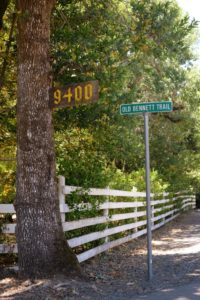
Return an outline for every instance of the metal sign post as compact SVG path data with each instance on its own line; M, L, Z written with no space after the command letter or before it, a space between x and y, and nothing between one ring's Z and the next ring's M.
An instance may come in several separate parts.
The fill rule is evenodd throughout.
M139 114L143 113L144 117L144 129L145 151L145 158L146 180L146 205L147 227L147 248L148 254L147 253L148 274L148 279L151 280L153 276L152 265L152 219L151 221L152 215L151 210L150 187L150 166L149 143L149 117L148 113L152 113L171 112L173 109L173 105L171 101L161 101L157 102L150 102L140 103L140 102L128 104L122 104L120 107L120 115L130 115Z
M149 144L149 117L148 113L144 113L144 129L145 149L145 158L146 178L146 205L147 225L147 243L148 255L147 259L148 269L148 279L151 280L153 275L152 268L152 231L151 216L152 216L151 212L151 208L150 189L150 163Z

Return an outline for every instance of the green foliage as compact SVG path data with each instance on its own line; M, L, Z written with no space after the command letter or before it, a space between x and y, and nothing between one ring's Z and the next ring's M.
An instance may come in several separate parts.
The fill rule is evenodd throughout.
M11 203L14 201L15 195L15 166L12 164L5 164L0 163L0 171L1 175L0 184L0 204L3 203Z
M13 201L15 196L15 173L16 165L15 161L16 145L16 121L15 117L16 103L16 51L15 30L12 37L10 33L13 21L14 4L11 0L9 6L4 17L4 21L2 30L0 30L0 175L0 202L8 203Z
M110 183L109 186L113 188L124 190L145 191L146 187L145 175L145 171L144 169L140 169L136 171L134 171L128 174L118 169L114 174ZM169 185L168 183L163 180L156 170L152 170L150 175L151 187L151 192L154 193L160 193L166 191Z
M163 180L163 178L159 175L157 170L152 170L150 174L151 190L152 193L158 193L165 192L169 186L169 183ZM134 181L138 191L144 191L146 186L145 183L145 171L144 169L140 169L140 170L131 173L131 176L133 180Z
M176 190L186 185L192 186L195 180L191 178L191 172L194 167L197 155L191 148L191 139L195 145L197 133L194 138L193 123L194 119L188 106L193 96L197 97L197 89L190 88L187 67L191 68L190 62L194 57L191 50L191 41L194 37L194 31L197 25L195 21L190 22L188 16L184 15L174 1L110 1L108 2L87 0L72 2L60 1L54 13L52 44L52 54L55 85L63 85L67 83L96 79L100 80L100 98L98 104L67 110L61 110L54 113L57 141L58 171L66 176L68 183L85 186L106 186L112 182L117 188L131 188L136 185L131 178L133 172L141 179L136 180L138 188L144 188L144 177L140 177L144 164L143 122L141 117L123 117L119 115L119 104L137 101L148 101L166 99L172 99L175 109L173 113L152 115L150 122L150 139L152 176L158 179L158 185L151 184L155 192L167 187ZM180 97L183 93L189 97ZM196 101L194 107L199 107ZM114 183L118 180L118 187Z
M73 128L66 133L58 134L56 138L57 150L57 165L59 174L65 176L66 180L66 184L81 186L85 188L94 187L104 187L107 183L109 177L109 173L107 170L105 157L95 149L94 139L90 133L87 129Z

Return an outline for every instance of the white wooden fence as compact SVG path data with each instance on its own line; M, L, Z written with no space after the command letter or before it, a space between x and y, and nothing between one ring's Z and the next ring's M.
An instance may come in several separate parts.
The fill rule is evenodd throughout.
M68 205L65 200L65 196L75 192L80 196L86 194L81 187L65 186L65 177L59 176L59 196L61 216L64 232L71 232L81 228L90 228L89 226L100 224L105 224L104 229L84 234L80 236L68 239L69 246L76 249L85 244L101 239L101 244L85 251L77 254L77 259L81 262L107 250L138 237L146 234L146 203L145 198L146 194L143 192L123 191L110 189L109 188L103 189L90 188L87 192L88 196L98 197L101 196L105 197L105 202L98 205L97 209L100 215L93 217L70 221L66 221L67 214L74 211ZM178 193L173 196L165 192L157 201L158 195L151 194L152 199L151 203L152 207L152 230L159 228L176 217L184 210L195 208L195 196L184 193ZM17 253L17 244L0 244L0 253ZM15 211L12 204L0 204L0 216L7 213L14 215ZM14 234L16 223L4 224L2 231L5 234ZM88 203L81 203L75 208L84 211L89 211L92 206ZM97 197L93 200L98 202ZM127 198L132 200L127 202Z

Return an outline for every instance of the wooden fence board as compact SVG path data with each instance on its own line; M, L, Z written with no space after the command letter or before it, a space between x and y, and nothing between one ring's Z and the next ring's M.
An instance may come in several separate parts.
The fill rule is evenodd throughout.
M70 194L73 192L77 192L79 194L85 194L93 196L103 196L128 197L138 197L138 198L142 197L142 198L146 197L146 193L144 192L123 191L119 190L107 189L95 188L91 188L87 190L84 190L84 189L80 187L70 186L66 186L64 187L63 188L63 192L65 195ZM152 194L151 194L152 196L154 195Z
M7 253L17 253L17 244L0 244L0 253L4 254Z
M134 229L134 228L142 226L146 224L146 220L135 223L132 223L120 226L115 227L101 231L95 232L68 240L69 245L73 248L89 242L106 237L114 234L122 232L128 230Z
M4 226L3 224L2 231L3 233L8 234L14 234L15 232L16 224L5 224Z
M0 204L0 214L10 213L13 214L15 213L15 210L13 204Z
M124 243L132 240L133 239L143 235L146 234L146 229L139 231L136 233L134 233L125 237L115 240L111 242L106 243L102 245L89 250L82 253L78 255L77 256L79 262L82 262L103 252L116 246L118 246Z

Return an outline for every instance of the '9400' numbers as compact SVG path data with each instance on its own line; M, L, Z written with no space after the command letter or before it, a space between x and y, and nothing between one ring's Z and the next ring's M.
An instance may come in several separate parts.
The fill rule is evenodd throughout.
M67 87L57 88L52 88L50 91L50 107L54 108L59 107L67 107L74 106L82 104L86 104L97 101L98 99L98 81L92 81L88 82L75 84L65 86Z

